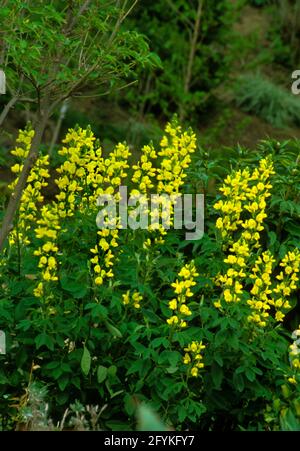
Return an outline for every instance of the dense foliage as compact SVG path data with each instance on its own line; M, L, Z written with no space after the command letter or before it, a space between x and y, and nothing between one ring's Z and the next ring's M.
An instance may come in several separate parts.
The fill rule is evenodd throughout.
M58 2L0 0L0 68L6 72L7 90L0 100L0 430L22 429L31 430L196 430L300 430L300 245L300 171L299 98L291 94L291 74L298 60L300 2L287 0L153 1L122 0ZM177 203L185 202L184 194L203 195L204 234L188 240L185 227L177 227ZM196 218L200 208L194 204L184 216Z
M0 312L2 327L7 332L7 355L1 357L2 415L9 413L16 420L22 421L15 407L26 405L26 388L33 380L46 383L51 391L51 411L55 417L76 399L85 404L98 403L107 405L99 420L103 428L125 429L134 424L135 400L146 401L160 413L164 422L177 428L227 429L244 428L278 428L280 412L295 418L299 409L297 344L292 349L289 363L289 344L293 343L280 324L295 305L299 279L300 255L297 249L298 227L293 228L293 210L299 208L293 195L283 182L279 169L284 163L290 172L291 189L299 189L299 174L295 168L295 150L287 144L281 147L268 143L249 159L239 159L234 170L222 168L227 175L217 201L209 202L206 208L206 234L196 242L184 241L182 233L153 226L148 230L96 229L97 208L95 200L102 192L117 195L120 182L127 184L131 192L140 191L147 195L154 186L158 192L176 193L183 184L196 146L195 135L173 123L168 125L159 150L150 145L143 148L140 162L131 165L128 161L130 150L121 143L106 157L91 131L77 128L68 132L60 152L61 160L56 181L58 192L56 199L39 207L44 200L42 192L48 178L48 157L41 155L31 173L22 201L15 229L10 233L10 245L1 261L2 296ZM20 133L14 155L18 161L11 169L18 176L34 131L28 129ZM278 205L282 223L288 223L287 230L275 233L273 217ZM282 385L293 396L286 411L281 404L288 401L280 395ZM272 187L277 188L272 198Z
M154 70L142 71L138 91L138 98L136 90L131 90L128 100L131 107L135 105L138 112L144 115L146 112L162 114L166 117L175 112L180 112L181 117L193 115L195 121L211 100L213 89L224 82L228 73L229 61L226 57L225 50L230 38L229 32L234 16L234 7L226 0L214 2L207 8L204 1L195 0L191 2L178 0L170 2L160 1L156 2L146 1L137 8L132 19L132 26L145 34L145 25L151 44L151 48L160 59L161 63L161 70Z

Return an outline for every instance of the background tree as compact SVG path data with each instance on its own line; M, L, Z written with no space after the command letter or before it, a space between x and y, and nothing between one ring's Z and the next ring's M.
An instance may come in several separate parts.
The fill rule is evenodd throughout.
M143 37L134 31L122 30L123 23L139 0L109 1L70 0L66 2L54 1L50 3L37 0L4 0L1 2L0 17L2 28L0 34L1 45L0 60L7 77L7 86L11 96L3 112L2 122L11 107L17 102L24 104L30 102L35 113L34 129L35 133L31 149L15 190L10 199L0 233L0 249L4 247L5 240L9 232L25 186L28 175L37 157L44 130L50 117L63 101L73 96L90 95L105 95L113 89L124 87L124 80L134 76L136 66L151 63L148 52L148 46Z
M230 40L230 32L237 7L227 0L223 0L216 2L207 2L203 0L189 0L160 1L153 2L146 0L137 7L126 25L145 33L150 40L152 49L160 58L162 65L159 71L147 70L140 74L141 81L137 87L124 94L131 108L135 105L140 118L150 112L165 118L174 112L179 114L181 118L195 123L203 111L207 109L213 97L213 90L221 84L228 74L229 59L226 55L226 46Z

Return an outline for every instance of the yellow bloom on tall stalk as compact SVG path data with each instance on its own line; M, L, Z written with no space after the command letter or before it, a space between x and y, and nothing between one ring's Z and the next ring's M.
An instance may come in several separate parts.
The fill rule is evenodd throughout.
M17 227L13 229L9 236L9 241L10 245L14 245L18 240L20 244L27 245L31 242L30 241L28 236L33 224L37 219L39 211L39 205L44 201L44 197L42 194L42 189L46 187L48 184L46 180L50 177L48 168L49 164L49 157L46 155L38 158L28 177L26 186L22 194L17 221ZM18 182L19 177L23 169L23 165L29 153L31 147L31 143L34 136L34 130L27 128L25 131L19 130L19 134L16 141L18 145L15 149L11 151L11 154L18 158L19 162L12 166L11 170L16 176L15 180L9 185L9 189L13 192Z
M166 124L165 134L160 143L160 149L157 153L153 153L152 147L147 148L147 154L152 158L158 157L159 163L155 171L153 165L149 166L149 175L150 181L146 180L141 188L148 184L148 188L152 182L152 178L156 173L156 191L159 195L154 199L152 199L151 218L151 224L149 224L149 231L158 233L159 237L154 237L154 242L163 243L163 236L167 233L166 229L171 227L173 223L174 204L180 195L180 190L184 184L184 180L187 175L186 171L191 163L191 155L196 151L196 136L191 129L184 132L181 127L175 122ZM172 197L164 197L164 193ZM163 219L164 227L162 224Z
M194 341L190 344L185 348L184 347L185 354L183 358L183 362L185 365L189 365L189 370L188 374L193 377L198 377L199 375L199 369L200 371L203 367L204 369L204 363L202 361L203 357L202 352L205 348L206 346L202 344L202 341L198 342L199 341Z
M57 273L58 269L57 254L59 250L57 242L59 234L61 230L61 222L66 218L73 216L76 209L81 202L78 202L79 194L84 190L83 185L85 182L81 159L82 153L86 153L91 147L92 143L95 139L90 131L79 128L76 130L70 130L63 142L65 144L70 144L69 147L63 147L58 153L67 158L56 171L61 176L55 181L59 189L59 194L56 195L56 200L49 204L42 207L40 217L36 222L37 226L35 230L36 237L41 241L39 248L35 251L35 255L39 257L38 267L40 270L40 279L34 291L35 297L44 297L46 284L57 281L58 277Z
M187 327L186 319L193 314L190 308L186 305L187 299L193 296L193 293L190 288L196 285L195 279L198 275L196 268L193 261L192 261L183 267L178 274L178 278L175 282L171 284L177 297L169 301L169 307L172 311L172 316L167 319L167 323L172 327L173 326L177 328L183 328Z
M184 179L186 176L186 170L191 162L191 154L195 152L196 148L196 135L190 130L182 133L182 128L176 124L168 123L165 130L166 134L162 139L160 145L161 149L157 154L162 157L160 166L157 171L157 179L158 183L157 190L158 193L176 194L184 183Z
M292 292L296 290L298 286L297 282L299 281L300 261L300 251L296 249L287 253L280 263L281 271L276 277L278 281L276 286L273 291L274 295L274 306L276 310L276 315L275 317L277 321L281 321L285 318L284 310L289 310L291 306L288 300Z
M257 259L250 275L250 277L253 281L253 286L250 292L252 296L247 302L253 312L248 316L248 320L252 321L263 327L267 325L266 320L270 315L269 311L274 304L272 297L272 290L271 286L272 284L271 277L275 260L269 251L267 251L262 253Z
M258 169L256 167L251 175L249 169L235 171L225 179L223 187L219 190L223 193L224 200L219 200L214 206L215 209L221 212L221 217L217 219L216 227L220 230L224 245L224 251L235 243L234 234L240 233L238 243L243 246L260 247L259 243L260 233L264 228L262 223L266 217L266 199L271 195L270 192L272 186L269 181L270 176L274 173L273 164L270 158L265 158L260 161ZM249 256L249 248L245 252L245 256Z
M216 277L216 284L223 287L223 293L220 300L214 303L216 307L220 308L224 299L225 303L235 302L239 302L243 293L245 270L252 251L259 248L260 232L264 229L263 222L266 217L266 198L270 196L270 190L272 186L269 182L269 177L274 173L272 161L268 158L260 161L259 166L251 174L249 169L239 170L234 172L226 178L223 186L220 190L223 194L224 200L220 200L213 206L216 210L220 211L222 216L217 220L216 225L221 234L224 251L230 251L224 261L229 267L225 274Z
M113 218L107 217L105 221L107 228L98 231L99 240L96 246L91 251L94 256L90 259L93 268L95 285L99 286L103 284L105 280L114 277L113 268L115 257L114 249L118 247L119 231L121 227L119 218ZM115 148L104 161L104 164L101 169L102 162L98 167L96 173L98 177L102 168L103 185L95 186L95 190L94 195L90 197L90 201L93 200L96 206L96 199L102 194L109 194L113 196L117 202L120 200L118 190L123 180L128 176L127 171L129 168L128 160L131 155L128 147L124 144L118 144Z
M142 301L143 297L138 291L133 291L133 293L131 295L129 290L124 294L122 296L124 305L130 305L136 309L140 309L140 302Z
M227 253L224 262L229 266L224 275L219 273L215 279L216 285L222 287L222 293L220 299L213 304L218 308L232 302L239 302L243 294L251 310L248 320L262 327L266 326L271 313L275 313L275 320L280 322L284 319L286 310L292 308L287 299L297 287L298 275L300 264L300 254L298 250L288 253L283 259L280 265L283 269L277 277L278 281L276 285L272 276L275 260L269 251L265 252L261 251L260 235L264 228L263 222L267 216L265 211L267 206L266 200L270 195L271 184L269 178L274 173L272 161L269 157L260 161L259 166L250 174L249 170L237 171L227 177L221 190L226 200L219 200L214 207L223 215L216 221L216 227L220 230L223 243L223 248ZM255 262L253 267L249 269L251 256L256 252L260 253ZM254 284L249 291L245 289L248 273Z

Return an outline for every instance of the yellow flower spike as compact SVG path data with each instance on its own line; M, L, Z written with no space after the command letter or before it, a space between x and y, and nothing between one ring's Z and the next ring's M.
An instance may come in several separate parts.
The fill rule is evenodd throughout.
M36 221L38 211L37 204L42 203L44 198L41 194L41 188L47 186L46 179L50 177L48 169L49 163L49 156L39 156L28 176L26 188L23 191L20 203L18 218L18 242L23 246L30 244L28 233L31 228L31 224ZM13 173L18 177L8 186L11 191L14 191L19 179L19 175L23 168L23 164L28 154L31 147L31 142L35 131L26 129L25 131L20 130L17 140L20 145L10 152L19 159L19 163L16 163L11 169ZM10 233L9 240L12 245L16 243L16 231L15 229Z
M126 290L128 291L124 294L122 294L123 304L126 305L130 305L134 308L136 309L140 309L141 308L140 301L142 301L143 297L139 292L135 291L134 291L131 296L130 291L131 290Z
M270 176L274 173L272 161L269 157L260 161L259 166L250 174L249 170L236 171L227 177L221 190L224 198L215 203L214 208L220 212L220 216L217 220L216 227L220 232L223 240L223 250L231 252L223 260L229 267L225 274L219 274L215 280L216 285L224 288L220 300L213 303L217 308L221 308L221 299L228 303L240 301L246 276L246 270L252 251L260 248L260 234L264 229L263 222L267 216L265 210L267 205L266 200L269 196L272 186L269 182ZM251 310L248 320L264 328L268 323L271 307L275 307L275 320L281 322L285 315L284 311L292 307L287 299L297 287L298 278L297 274L300 268L300 261L299 250L289 251L280 264L282 271L276 276L277 282L275 286L272 278L273 266L276 259L268 252L263 252L257 259L249 275L254 285L249 290L252 296L247 302Z
M188 306L185 303L187 299L193 296L193 292L189 289L196 284L194 278L198 276L193 260L190 263L186 265L179 271L178 276L179 278L175 282L171 284L177 297L169 301L169 307L173 312L178 320L176 323L180 329L181 328L187 327L187 323L185 320L185 318L192 315L192 313ZM167 319L167 324L171 325L175 324L169 319Z

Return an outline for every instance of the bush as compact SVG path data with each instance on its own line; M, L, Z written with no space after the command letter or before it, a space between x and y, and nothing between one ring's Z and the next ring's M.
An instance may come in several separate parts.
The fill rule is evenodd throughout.
M290 92L259 75L240 76L236 83L234 90L236 104L245 111L252 113L260 117L274 126L279 128L294 124L299 124L300 120L300 104L299 99Z
M139 115L150 113L165 118L177 112L194 123L211 101L213 89L224 82L230 62L225 53L226 45L230 40L231 28L234 18L234 8L229 0L208 3L204 2L201 9L199 31L196 27L200 1L187 2L180 0L170 2L162 1L152 2L148 0L137 7L133 15L132 28L138 30L149 38L155 58L159 57L161 64L161 70L144 70L140 72L140 82L137 89L130 90L126 96L126 100L130 108L134 108ZM195 44L192 37L196 37Z
M50 394L49 413L55 425L70 404L106 406L99 418L99 429L124 430L135 428L136 403L144 402L160 414L163 422L180 430L197 428L201 430L280 429L279 417L299 418L300 380L297 338L300 332L296 331L293 340L282 325L296 304L296 291L299 285L300 253L290 234L278 236L272 231L271 181L281 197L280 184L285 182L273 170L285 160L276 156L283 151L291 171L295 169L291 149L274 147L272 142L264 143L263 156L245 154L236 170L224 165L220 195L207 199L206 231L203 238L193 242L184 240L183 231L158 229L138 230L114 228L97 230L95 222L98 215L96 200L101 194L112 194L118 200L118 186L127 184L130 193L180 193L191 188L185 181L188 169L197 157L195 135L173 122L167 126L158 150L151 145L142 148L139 163L129 163L130 151L126 144L119 144L109 155L105 155L90 129L84 130L78 127L68 132L60 152L62 161L57 173L58 193L52 202L44 203L43 190L49 177L47 156L41 155L30 175L17 220L1 263L0 325L7 335L7 355L1 355L0 383L1 415L8 425L21 421L30 399L28 395L36 383L46 384ZM12 172L18 177L34 133L28 128L19 135ZM45 410L39 410L36 402L38 417L45 417ZM299 175L293 172L294 184L299 183Z

